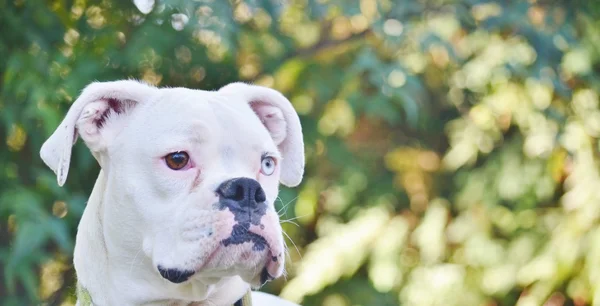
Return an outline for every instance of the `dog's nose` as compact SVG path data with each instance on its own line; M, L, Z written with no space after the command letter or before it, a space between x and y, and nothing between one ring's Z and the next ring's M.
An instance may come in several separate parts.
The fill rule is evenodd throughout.
M249 205L260 203L266 201L266 196L260 184L256 180L248 178L235 178L224 182L217 188L217 193L222 197L220 198L231 200Z

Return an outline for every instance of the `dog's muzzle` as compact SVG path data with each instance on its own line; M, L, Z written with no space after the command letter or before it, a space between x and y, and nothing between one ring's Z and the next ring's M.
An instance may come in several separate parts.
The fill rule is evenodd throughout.
M266 239L260 235L250 232L250 225L262 226L261 221L262 217L266 214L267 207L266 200L266 196L260 184L255 180L247 178L236 178L223 182L216 191L220 198L219 205L220 210L228 209L234 215L234 219L237 223L233 227L230 237L220 241L223 246L235 245L247 242L253 242L253 251L261 251L268 247Z
M247 178L235 178L223 182L216 190L219 200L217 205L219 210L229 210L233 215L235 223L232 228L230 235L226 238L221 240L220 244L224 247L239 245L250 242L252 245L252 251L261 252L267 250L269 254L268 262L260 273L260 279L261 285L274 278L267 268L271 262L277 263L279 254L271 254L275 251L269 243L270 242L265 235L269 235L265 229L265 225L261 223L261 219L267 214L268 205L266 201L266 195L259 182L253 179ZM158 271L162 277L174 283L181 283L186 281L196 272L189 270L172 269L158 266Z

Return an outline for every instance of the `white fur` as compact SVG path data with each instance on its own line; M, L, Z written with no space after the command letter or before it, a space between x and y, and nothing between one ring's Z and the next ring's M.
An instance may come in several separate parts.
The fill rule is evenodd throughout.
M95 83L88 86L73 104L58 128L42 146L40 154L45 163L56 173L58 184L62 186L67 178L72 147L79 134L102 167L78 228L74 257L78 282L89 291L96 305L228 305L240 298L249 287L260 287L259 277L263 267L274 277L282 276L284 267L284 245L278 216L273 205L280 182L288 186L297 186L302 178L304 167L303 139L299 118L287 99L275 90L241 83L234 83L212 92L182 88L158 88L132 80ZM245 177L257 180L265 191L269 206L261 221L262 226L250 229L266 239L269 248L262 251L252 250L252 243L224 246L219 243L230 235L234 222L232 213L217 208L218 197L214 192L221 182L238 177ZM163 279L156 268L160 266L197 271L187 282L176 284ZM187 151L190 157L190 166L176 171L168 168L162 157L174 151ZM295 305L274 296L253 292L254 305ZM277 159L275 172L269 176L261 174L261 158L265 151Z

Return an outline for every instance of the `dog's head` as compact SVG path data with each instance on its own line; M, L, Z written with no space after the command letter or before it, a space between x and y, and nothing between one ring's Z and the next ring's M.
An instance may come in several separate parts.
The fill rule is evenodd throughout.
M277 91L264 87L238 83L229 84L217 91L205 91L182 88L158 88L134 80L94 83L86 87L71 107L62 123L41 148L41 158L56 173L59 185L63 185L67 177L72 146L79 135L102 167L107 182L103 197L104 213L112 217L104 222L104 233L108 251L123 244L141 248L159 275L174 283L184 282L193 277L216 280L223 277L238 275L255 287L282 275L284 267L284 244L278 215L274 208L280 182L288 187L300 184L304 169L303 140L299 118L288 100Z

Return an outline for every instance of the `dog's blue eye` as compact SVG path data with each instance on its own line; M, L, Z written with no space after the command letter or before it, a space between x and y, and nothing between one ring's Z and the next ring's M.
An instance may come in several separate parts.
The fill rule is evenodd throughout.
M189 160L189 155L185 152L174 152L169 154L165 157L165 161L167 165L170 169L177 170L179 170L183 168L188 164Z
M276 163L274 158L269 156L265 156L267 157L263 157L261 163L261 171L264 175L269 176L273 174L275 170L275 167Z

